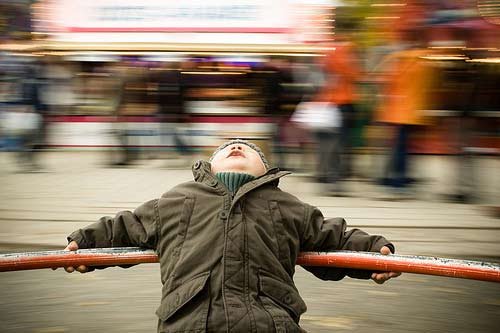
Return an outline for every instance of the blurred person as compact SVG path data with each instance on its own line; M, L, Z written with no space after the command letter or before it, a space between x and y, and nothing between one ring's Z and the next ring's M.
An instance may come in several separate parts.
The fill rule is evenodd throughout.
M314 142L314 134L309 127L306 120L301 123L293 119L301 104L307 105L317 93L319 89L323 84L323 75L321 67L307 56L303 59L296 59L292 60L285 58L279 61L279 73L278 90L271 94L276 97L277 106L274 115L276 127L274 144L278 147L278 166L288 170L307 171L311 168L311 164L307 155L311 151L310 147ZM290 164L290 159L286 158L291 154L296 157L294 164ZM311 122L317 124L314 118Z
M163 145L167 137L171 137L174 148L180 156L187 160L190 154L189 147L182 135L180 128L183 124L185 120L185 109L183 91L182 77L180 68L172 63L164 63L157 72L156 82L158 83L158 109L157 116L160 122L160 141Z
M340 141L341 116L337 106L331 103L323 101L314 100L312 101L304 101L299 104L291 118L291 122L296 123L299 127L303 127L316 137L317 145L317 159L316 163L317 169L317 179L325 188L321 190L327 195L345 195L339 181L341 178L339 165L341 152Z
M390 155L387 162L382 183L400 194L406 190L408 185L414 181L408 176L409 164L409 139L417 127L426 124L424 117L422 112L429 103L428 92L431 83L432 75L429 65L421 58L429 53L423 46L424 30L412 30L407 33L408 43L406 49L392 53L385 58L382 63L381 98L375 113L375 121L389 126L390 146Z
M112 118L112 123L110 131L111 136L114 137L117 144L117 151L110 149L109 166L119 166L126 165L128 161L127 159L126 146L127 142L126 138L126 130L122 121L120 113L122 107L125 81L127 68L125 63L118 63L110 65L109 70L114 81L113 87L114 93L113 95L111 112Z
M473 203L477 198L477 187L476 189L477 177L474 162L476 156L474 155L475 137L477 134L477 117L475 113L479 107L478 103L480 90L480 80L485 78L479 71L476 64L463 62L455 65L447 70L447 79L455 84L454 94L460 95L456 97L461 103L455 105L458 110L458 116L456 120L454 133L456 138L454 146L455 154L456 172L454 176L454 187L451 193L444 194L445 198L453 202L464 203Z
M39 97L39 89L36 72L36 64L30 58L26 57L10 55L3 55L4 78L7 84L3 86L5 90L2 94L3 104L1 117L3 130L2 131L11 143L11 147L16 153L18 163L22 171L34 171L40 168L36 155L35 146L40 140L40 129L42 125L41 104Z
M194 181L178 185L157 199L145 203L133 212L123 211L113 217L103 217L98 222L72 233L68 238L68 251L86 248L128 246L138 246L155 250L159 256L162 285L162 302L156 313L159 317L158 332L304 332L299 326L300 316L307 308L299 294L293 280L297 256L300 251L317 251L346 250L379 252L387 255L394 251L394 246L381 236L371 236L358 229L346 230L346 221L341 218L325 219L320 211L278 188L279 179L289 173L270 168L266 158L257 146L247 141L233 140L223 144L216 149L209 161L198 161L193 166ZM322 280L339 280L346 276L364 279L372 278L378 284L401 274L393 272L374 272L341 268L305 267ZM83 273L94 268L80 266L75 269ZM73 272L76 267L65 267L66 271Z
M331 112L340 112L339 128L334 124L315 130L318 146L318 174L317 178L319 182L326 185L325 194L342 196L347 194L341 182L352 175L351 157L352 135L356 119L355 104L356 100L355 85L360 75L360 71L354 45L350 37L350 32L346 32L338 36L336 41L331 48L320 61L323 71L323 85L312 99L317 103L327 103Z
M339 148L334 157L338 162L333 167L340 168L338 173L341 178L347 178L352 176L352 150L353 132L356 125L356 110L355 105L357 100L356 89L356 84L360 77L361 71L355 45L351 38L352 31L345 31L336 35L336 42L332 45L332 49L326 53L324 59L322 60L325 78L325 83L315 100L325 101L334 104L339 108L342 118L338 144Z
M118 92L114 110L114 131L118 144L118 159L112 159L112 165L117 166L126 166L130 165L139 158L140 150L136 143L136 136L134 136L134 130L127 122L127 117L136 115L144 112L143 109L147 111L146 98L144 95L144 87L148 82L148 78L145 74L145 70L138 63L127 59L124 63L116 68L117 74L117 88Z
M47 144L48 128L48 106L46 105L43 97L44 89L46 82L45 78L43 77L44 65L44 61L36 61L28 68L27 79L23 91L24 95L24 99L28 104L32 106L32 110L37 114L40 122L38 127L36 130L36 135L33 149L38 150L44 149Z
M41 168L40 167L36 158L34 147L37 140L38 132L41 122L41 116L33 111L30 105L22 104L11 104L6 108L1 117L3 130L2 131L5 135L15 142L16 147L14 148L17 153L17 160L22 171L35 171Z
M325 84L325 75L322 67L319 63L316 58L312 59L308 57L298 64L295 64L293 73L295 82L302 86L301 93L301 101L297 105L295 112L301 105L311 103ZM286 123L286 132L288 136L288 140L292 140L298 148L299 158L302 162L301 169L309 171L313 167L315 158L309 158L305 155L312 153L316 156L317 152L309 147L316 145L315 131L301 126L296 126L293 120ZM337 131L332 124L328 125L329 129ZM332 169L325 167L329 170L335 171L337 169ZM313 161L312 165L307 162L311 160ZM320 156L325 156L320 153Z
M75 102L75 95L73 81L74 76L70 64L60 59L53 57L47 57L47 58L42 69L42 75L46 83L44 84L41 96L43 104L46 105L50 114L57 114L66 115L72 113Z
M262 91L264 103L264 113L272 116L274 124L274 129L272 136L273 151L277 161L277 165L281 168L286 168L287 163L286 158L289 141L286 135L286 131L288 115L284 109L287 99L287 93L285 85L293 82L292 69L288 59L284 58L273 57L256 69L259 75L263 78ZM257 76L254 72L253 76Z

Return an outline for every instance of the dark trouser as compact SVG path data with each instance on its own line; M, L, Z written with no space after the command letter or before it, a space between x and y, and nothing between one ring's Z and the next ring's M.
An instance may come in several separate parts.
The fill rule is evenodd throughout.
M342 162L341 176L344 178L346 177L350 177L352 173L352 138L354 130L356 123L356 118L355 109L353 104L342 104L337 106L341 112L342 118L342 125L340 133L340 146Z
M20 145L18 149L18 156L17 156L19 164L25 167L32 168L37 168L37 165L34 147L36 140L36 133L26 133L19 136L19 141Z
M400 124L402 125L397 125L396 132L396 136L392 147L392 151L387 165L386 172L385 185L400 188L404 187L411 181L407 175L408 165L408 140L411 129L411 125Z
M321 183L335 183L342 179L351 176L352 170L352 158L351 154L352 146L352 135L356 120L355 115L355 109L353 104L342 104L337 106L341 112L342 120L342 125L338 132L332 129L318 130L316 133L319 147L318 152L318 176Z
M455 192L456 198L462 201L466 201L474 198L475 194L475 183L476 179L474 171L474 155L470 148L473 144L475 120L464 112L458 120L457 132L458 138L458 151L456 158L458 166L457 169L458 172Z
M173 122L168 122L168 120L163 119L161 124L160 131L160 142L162 145L169 141L166 139L170 136L172 139L172 143L177 153L183 156L187 156L191 153L191 149L181 134L182 134L178 127L183 123Z
M322 183L335 183L341 178L341 150L340 135L332 129L326 129L324 130L319 130L315 132L318 142L318 180Z
M134 147L134 143L132 136L129 132L128 130L124 130L120 132L119 137L119 141L122 148L122 154L123 152L122 158L119 164L128 164L132 162L138 158L139 154L139 147Z
M113 125L113 134L118 144L117 151L111 150L110 163L112 165L127 165L131 163L139 157L139 148L133 146L135 143L130 132L129 131L124 122L115 122Z

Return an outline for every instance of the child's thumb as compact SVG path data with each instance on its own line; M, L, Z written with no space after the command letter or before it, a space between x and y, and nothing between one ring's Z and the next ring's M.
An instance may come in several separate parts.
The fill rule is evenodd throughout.
M388 255L391 254L391 251L389 247L385 246L383 246L380 251L380 253L384 255Z
M78 245L75 241L71 241L64 250L69 251L75 251L79 249Z

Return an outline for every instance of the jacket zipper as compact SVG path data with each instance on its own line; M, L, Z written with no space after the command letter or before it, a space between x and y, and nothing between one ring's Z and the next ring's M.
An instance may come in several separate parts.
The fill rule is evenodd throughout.
M227 304L225 292L225 278L226 262L227 240L227 230L228 232L227 224L229 220L229 215L232 208L232 203L234 196L233 192L227 191L227 196L229 197L230 207L225 219L223 219L224 235L223 257L222 258L222 294L224 309L226 320L226 332L230 333L230 323ZM227 206L227 202L224 202L224 211Z

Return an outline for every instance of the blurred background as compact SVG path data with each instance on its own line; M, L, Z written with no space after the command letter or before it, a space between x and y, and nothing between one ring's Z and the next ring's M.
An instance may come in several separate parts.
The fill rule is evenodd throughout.
M324 185L320 190L345 195L344 182L352 177L362 177L379 183L395 196L411 196L411 186L436 177L435 171L415 167L415 155L442 156L441 161L451 161L451 170L435 181L448 183L442 198L460 202L484 202L499 192L481 170L480 163L499 153L499 5L497 1L353 1L302 0L215 2L207 4L192 0L182 4L159 1L37 1L10 1L0 4L1 53L0 92L1 118L0 147L17 159L19 171L44 170L43 151L107 151L105 166L133 165L147 159L171 159L172 164L189 165L194 159L205 156L225 139L237 137L258 141L277 167L308 174ZM335 119L321 118L324 112L335 113ZM489 186L479 186L482 177Z
M244 138L260 145L273 165L295 173L282 181L282 188L321 208L326 216L345 216L350 224L393 239L399 253L433 255L500 262L500 159L500 1L486 0L274 0L150 1L128 0L4 0L0 2L0 232L0 249L2 253L64 248L65 234L121 209L132 209L182 181L191 180L190 167L193 161L210 156L214 148L230 138ZM303 326L312 332L348 331L395 332L493 332L500 324L500 289L496 284L427 277L404 276L389 285L376 288L363 281L350 281L337 285L318 282L298 268L297 284L309 306ZM116 320L124 320L129 332L154 332L154 310L160 293L157 268L144 265L125 270L111 269L81 276L41 271L0 274L1 332L84 332L113 331ZM132 293L114 301L124 290L108 281L119 278ZM373 299L360 307L358 300L375 298L387 307L373 309Z
M435 177L434 171L416 168L414 155L441 156L453 166L445 181L452 186L440 195L445 199L461 202L487 201L499 188L480 186L481 162L499 154L499 80L500 6L497 1L353 1L302 0L215 2L208 4L193 0L180 4L162 1L20 1L10 0L1 2L0 86L1 146L2 151L15 152L20 171L43 170L43 152L78 150L107 152L106 166L131 166L146 159L173 159L186 167L196 158L207 156L212 149L228 138L244 138L258 142L278 167L309 174L322 185L320 190L333 195L348 195L342 183L354 176L377 182L395 196L409 196L413 185ZM325 111L335 115L334 119L321 117Z

